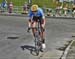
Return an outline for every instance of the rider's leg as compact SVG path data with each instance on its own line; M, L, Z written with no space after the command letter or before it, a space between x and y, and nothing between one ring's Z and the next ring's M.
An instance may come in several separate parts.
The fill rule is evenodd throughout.
M42 32L41 35L42 33L41 37L44 44L45 40L44 42L45 38L45 21L46 23L45 19L41 21L41 26Z
M45 41L45 20L42 20L41 25L41 33L40 33L42 44L42 48L46 48Z
M36 21L33 21L31 27L32 25L32 29L33 35L35 38L36 27L35 29L36 25Z
M41 37L42 44L42 48L45 49L46 48L45 41L45 30L46 29L42 28Z
M45 29L41 27L41 33L40 34L42 43L45 43Z

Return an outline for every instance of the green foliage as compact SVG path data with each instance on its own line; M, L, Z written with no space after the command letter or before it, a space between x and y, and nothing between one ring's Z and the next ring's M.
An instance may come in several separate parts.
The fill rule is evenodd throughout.
M57 5L53 3L53 0L32 0L32 4L37 4L41 7L49 7L53 8ZM23 6L23 5L26 1L28 4L28 0L11 0L7 0L8 4L10 1L12 1L15 6ZM0 0L0 4L2 1L4 0Z
M45 7L50 7L52 8L55 7L55 5L53 5L53 0L38 0L36 1L36 0L31 1L34 2L32 4L38 4L39 6L44 7L45 6ZM38 1L38 2L37 2Z

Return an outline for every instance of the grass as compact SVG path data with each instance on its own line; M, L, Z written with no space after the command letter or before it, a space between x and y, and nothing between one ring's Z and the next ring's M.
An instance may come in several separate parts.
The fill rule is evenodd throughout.
M15 6L23 6L23 4L28 0L6 0L8 3L12 1ZM2 1L4 0L0 0L0 4Z
M32 0L32 4L37 4L41 7L45 7L50 8L48 7L52 8L55 8L58 4L56 3L59 3L55 1L57 0ZM28 2L28 0L7 0L7 2L8 2L12 1L15 6L23 6L25 2ZM68 4L67 2L63 2L65 3L62 5ZM0 4L2 1L4 0L0 0ZM72 3L68 3L70 4L68 5L72 5ZM60 2L59 5L61 4ZM71 7L72 6L70 6L70 7Z
M45 7L43 6L47 7L54 8L56 7L56 3L54 2L52 1L54 0L32 0L32 4L37 4L41 7ZM7 0L7 2L8 2L12 1L15 6L23 6L24 3L29 1L27 0ZM2 1L4 0L0 0L0 4Z
M37 4L42 7L45 7L43 6L53 8L55 7L55 3L54 5L53 0L45 0L41 1L43 0L38 0L38 2L35 1L37 0L34 0L33 3L33 4Z

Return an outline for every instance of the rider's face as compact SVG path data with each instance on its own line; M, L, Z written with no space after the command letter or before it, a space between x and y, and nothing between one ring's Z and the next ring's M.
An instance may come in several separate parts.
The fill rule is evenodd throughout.
M34 14L38 13L36 12L38 11L33 11Z

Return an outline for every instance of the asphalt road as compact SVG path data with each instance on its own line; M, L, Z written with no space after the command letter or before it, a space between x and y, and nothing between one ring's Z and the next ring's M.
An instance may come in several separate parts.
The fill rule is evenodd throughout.
M29 33L26 32L27 28L27 19L29 18L25 17L21 17L9 16L0 16L0 59L38 59L38 56L35 56L35 53L33 53L29 52L33 49L31 48L34 48L34 42L33 37L31 32ZM59 48L63 46L64 46L64 42L69 41L67 40L71 40L72 33L75 33L75 20L73 19L60 19L46 18L47 22L46 20L46 43L47 47L45 53L48 51L57 50L57 48ZM24 51L23 49L24 47Z

